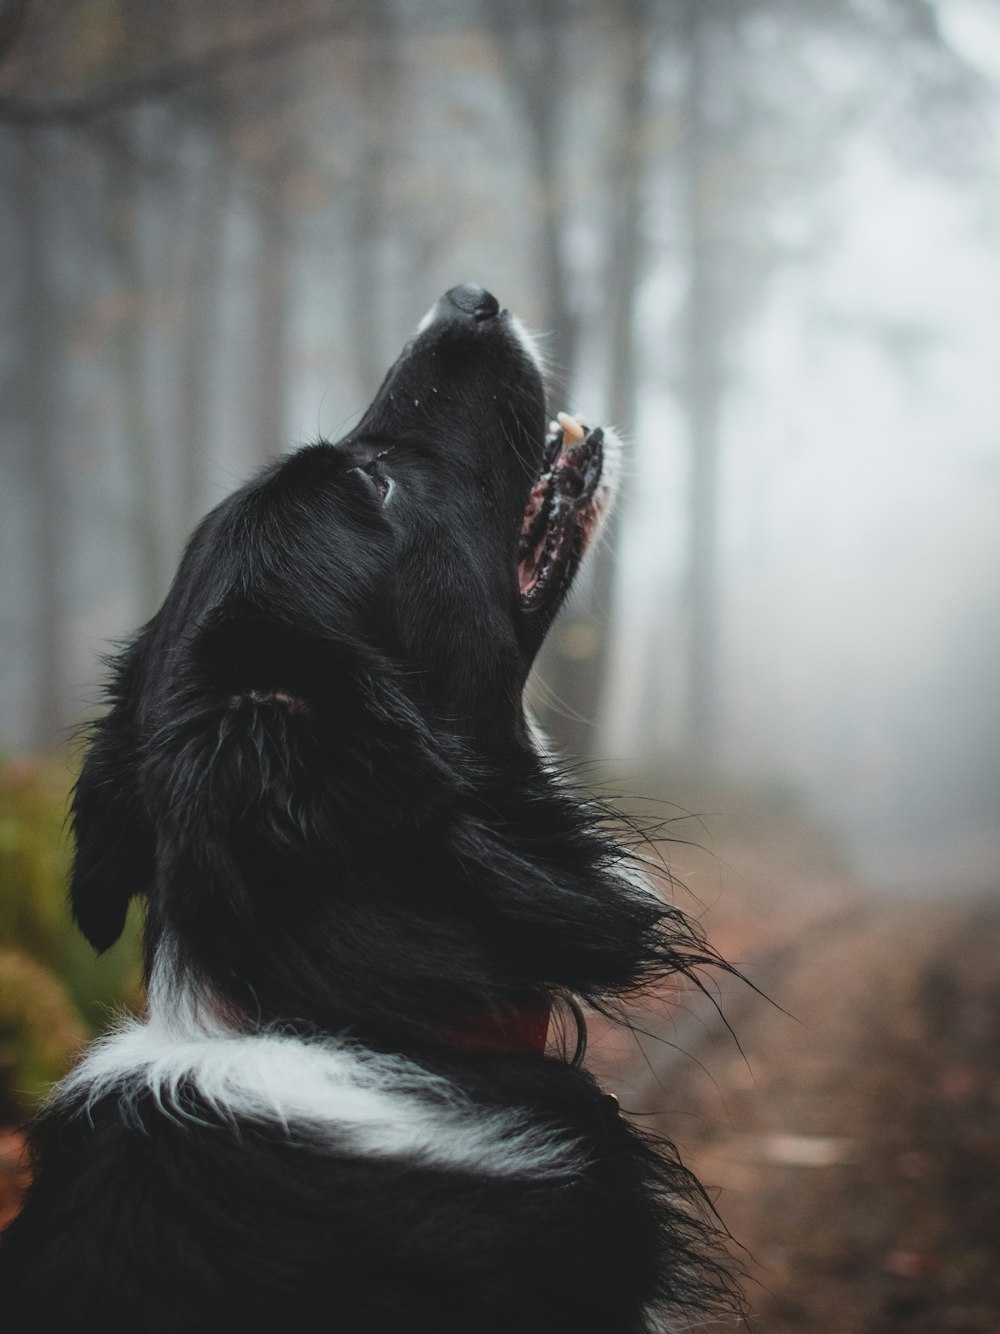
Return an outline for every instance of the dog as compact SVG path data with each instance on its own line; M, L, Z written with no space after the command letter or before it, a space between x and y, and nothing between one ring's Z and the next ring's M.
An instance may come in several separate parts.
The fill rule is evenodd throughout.
M218 506L195 530L163 606L115 661L107 714L94 725L72 804L76 849L70 896L76 923L99 952L120 937L131 898L143 899L147 1017L122 1019L55 1089L33 1125L34 1181L0 1248L0 1307L13 1330L186 1331L433 1331L437 1334L638 1334L734 1307L733 1285L711 1208L670 1145L641 1133L557 1039L554 1015L581 1015L580 1004L608 1013L650 984L718 961L694 925L639 881L599 807L572 790L534 741L522 698L529 669L611 502L618 446L612 433L563 415L549 427L541 359L524 327L482 287L453 287L425 317L354 430L284 457Z

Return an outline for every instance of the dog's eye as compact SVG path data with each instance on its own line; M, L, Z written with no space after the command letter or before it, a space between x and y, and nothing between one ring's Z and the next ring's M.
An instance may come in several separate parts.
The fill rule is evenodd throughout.
M356 470L367 477L375 489L382 504L387 500L391 492L393 484L391 479L384 474L380 461L382 456L378 456L365 465L360 465Z

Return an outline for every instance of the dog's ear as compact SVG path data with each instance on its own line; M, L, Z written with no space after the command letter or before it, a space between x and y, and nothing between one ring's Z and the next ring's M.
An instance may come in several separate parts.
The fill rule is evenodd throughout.
M139 799L137 777L138 745L136 715L142 645L141 637L115 662L113 683L108 694L113 704L108 714L93 725L86 758L74 790L71 811L76 847L70 887L71 908L77 925L99 953L110 947L122 934L131 897L146 890L152 877L152 836Z
M260 939L260 921L273 921L291 886L300 896L326 885L357 858L375 859L388 810L405 818L452 779L437 752L421 737L422 720L393 678L388 663L374 661L369 650L342 637L324 640L246 615L229 616L201 629L184 678L178 677L169 709L170 724L158 728L143 757L142 786L149 808L155 811L155 880L157 899L170 923L205 950L207 940Z

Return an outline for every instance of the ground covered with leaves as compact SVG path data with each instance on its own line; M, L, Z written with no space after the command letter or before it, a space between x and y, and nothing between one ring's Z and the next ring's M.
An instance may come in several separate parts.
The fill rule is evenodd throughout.
M1000 1329L1000 897L945 901L867 900L845 884L842 895L823 893L823 912L805 904L798 939L776 925L773 949L758 922L743 966L763 995L726 980L715 996L731 1031L712 1004L692 996L642 1020L657 1037L632 1050L597 1051L626 1108L673 1139L712 1193L720 1214L738 1243L755 1333L994 1334ZM737 944L742 905L728 924L729 941ZM727 915L723 902L707 915Z

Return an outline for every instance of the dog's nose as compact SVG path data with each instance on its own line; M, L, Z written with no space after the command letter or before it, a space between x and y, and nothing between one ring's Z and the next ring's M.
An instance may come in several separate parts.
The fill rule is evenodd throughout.
M444 301L450 304L464 314L473 316L477 320L493 319L499 312L499 303L493 295L482 287L471 284L464 284L452 288L445 293Z

